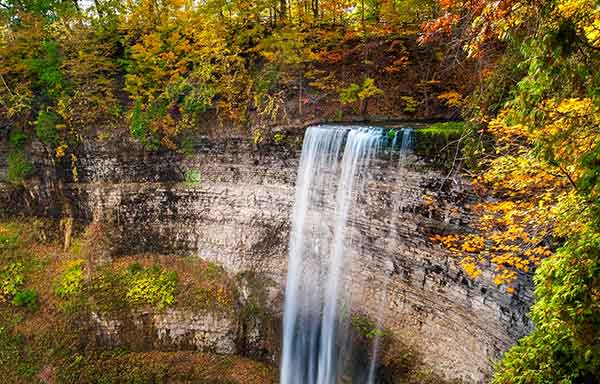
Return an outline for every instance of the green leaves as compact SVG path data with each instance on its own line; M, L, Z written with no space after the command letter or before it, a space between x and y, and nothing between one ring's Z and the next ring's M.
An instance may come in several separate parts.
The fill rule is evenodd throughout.
M38 303L38 296L37 292L33 289L26 289L16 293L12 301L13 304L17 306L24 307L30 310L30 311L34 311L37 307Z
M35 129L37 137L45 144L51 146L56 146L58 142L59 138L59 133L57 127L58 116L54 112L50 111L40 111L37 117L35 124Z
M32 163L28 160L24 150L15 149L10 151L7 157L7 181L12 184L19 184L32 175L34 171L34 167Z
M350 104L355 102L364 100L374 96L383 95L383 91L377 87L374 78L366 77L362 85L360 85L353 83L348 86L348 87L340 89L339 93L340 95L340 102L343 104Z
M29 71L35 75L37 79L37 84L41 91L43 96L52 99L58 98L66 88L66 82L64 78L60 67L62 58L58 43L53 40L43 40L40 47L39 56L33 58L25 61Z
M22 263L18 262L14 262L0 269L0 300L15 296L14 295L18 292L20 288L24 283L25 280L24 275L24 267Z
M498 383L578 383L589 382L600 374L600 297L597 292L600 285L600 235L589 231L580 237L569 241L552 257L544 260L536 275L536 302L532 309L531 316L536 326L533 333L521 340L518 345L505 354L493 382Z
M361 90L360 86L357 84L353 83L348 86L349 87L343 88L339 91L340 95L340 103L345 104L350 104L358 101L359 99L359 93Z
M79 259L70 262L67 266L66 271L61 274L55 283L54 290L56 295L63 299L69 299L81 294L84 284L84 260Z
M127 300L133 304L146 304L155 305L160 309L175 303L175 296L178 279L176 271L164 271L158 266L154 266L149 268L133 269L129 269L128 284L126 295Z

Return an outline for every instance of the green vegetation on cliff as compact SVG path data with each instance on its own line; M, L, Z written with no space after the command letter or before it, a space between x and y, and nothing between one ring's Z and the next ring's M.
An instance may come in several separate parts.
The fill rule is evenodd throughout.
M489 261L496 267L495 281L510 294L518 294L520 275L535 270L535 302L530 315L536 329L507 353L497 367L493 383L593 383L600 377L600 215L599 185L600 133L600 8L595 0L557 0L534 2L517 0L472 2L451 1L440 2L447 11L444 16L426 24L423 40L457 41L472 58L481 64L481 84L463 104L464 115L472 122L471 135L465 154L478 162L475 182L483 197L481 203L473 207L480 220L475 225L476 233L434 237L461 257L461 263L467 273L476 279Z
M222 268L198 259L147 257L127 257L111 262L96 264L92 261L97 248L90 248L90 236L98 236L98 228L85 231L84 238L77 238L68 251L61 250L52 221L18 220L0 223L0 371L3 383L55 382L60 383L117 383L179 382L268 384L276 381L275 369L265 364L238 356L225 356L189 351L161 352L143 347L143 340L129 340L127 332L144 332L124 328L119 330L122 341L118 348L98 338L96 318L119 321L129 325L139 311L146 314L161 313L168 308L204 313L235 315L239 304L234 280ZM251 295L248 300L262 302ZM133 337L144 339L136 333Z

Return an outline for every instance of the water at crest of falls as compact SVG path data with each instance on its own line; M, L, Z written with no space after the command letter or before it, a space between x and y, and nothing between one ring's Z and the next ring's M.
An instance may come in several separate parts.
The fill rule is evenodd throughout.
M360 375L352 374L347 352L351 349L349 337L351 297L352 289L345 273L352 262L346 248L352 239L348 221L351 217L356 196L365 190L369 163L381 149L385 138L382 128L337 126L313 126L306 131L297 178L295 202L289 248L288 272L284 312L283 347L281 370L281 384L333 384L350 379L355 383L370 383L374 382L375 360L379 342L376 336L372 349L371 361ZM412 130L403 129L401 152L412 145ZM381 312L376 326L381 327Z

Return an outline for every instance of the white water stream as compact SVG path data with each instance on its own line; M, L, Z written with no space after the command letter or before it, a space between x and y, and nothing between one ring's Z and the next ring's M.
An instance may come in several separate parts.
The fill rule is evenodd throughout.
M281 370L281 384L336 384L349 379L345 364L349 338L349 311L351 290L345 277L348 265L346 246L351 240L348 226L356 196L364 190L370 161L378 154L385 139L382 128L337 126L315 126L307 129L302 150L297 178L295 202L289 248L288 272L284 312L283 347ZM379 341L375 336L372 354L372 360L366 368L367 383L374 383L375 362ZM411 144L412 130L403 129L401 151ZM383 312L377 318L377 327L381 328ZM380 306L385 305L385 292Z

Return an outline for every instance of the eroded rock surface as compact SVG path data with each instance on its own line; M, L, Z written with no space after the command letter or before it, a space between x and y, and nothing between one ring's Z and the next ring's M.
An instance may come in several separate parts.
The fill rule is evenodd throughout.
M279 283L269 303L274 314L281 315L281 300L286 278L287 250L301 138L289 135L284 143L256 146L248 139L199 140L191 156L171 152L151 153L127 144L115 150L115 146L88 142L82 150L78 162L79 183L65 184L65 193L72 203L75 216L81 222L103 221L115 228L112 256L145 252L194 255L219 263L232 273L252 271ZM468 382L483 382L491 371L491 362L532 328L526 314L532 299L530 275L523 275L516 295L509 295L495 285L488 271L476 281L469 280L452 255L429 240L431 234L463 226L470 220L464 208L471 200L469 186L459 179L446 180L444 189L439 187L447 175L426 167L424 159L410 157L401 163L395 154L387 154L372 164L372 178L365 191L360 191L358 213L351 220L353 231L348 256L358 260L354 267L352 280L366 286L365 294L356 298L365 312L375 317L385 286L388 290L384 322L400 339L420 352L426 363L449 378L458 378ZM225 353L235 352L225 320L199 318L192 313L172 311L151 320L158 339L174 344L195 343ZM424 204L423 195L432 195L438 206Z

